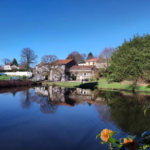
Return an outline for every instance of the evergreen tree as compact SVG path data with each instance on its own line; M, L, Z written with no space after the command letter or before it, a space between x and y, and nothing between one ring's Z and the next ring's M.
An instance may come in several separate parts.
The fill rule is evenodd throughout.
M117 78L121 80L125 79L134 80L135 85L136 85L138 78L141 77L141 78L146 80L150 80L150 35L143 36L136 35L138 36L135 36L128 42L125 40L123 44L117 48L117 49L113 54L111 58L111 64L110 69L113 74L117 76Z
M87 57L87 60L92 59L94 58L93 54L90 52Z
M18 63L16 59L14 58L12 62L12 64L18 66Z

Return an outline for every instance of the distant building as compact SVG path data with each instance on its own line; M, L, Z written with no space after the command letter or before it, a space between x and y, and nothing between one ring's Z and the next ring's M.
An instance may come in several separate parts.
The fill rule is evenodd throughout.
M11 63L7 64L4 65L4 70L18 70L19 68L19 67Z
M96 61L97 61L101 58L94 58L96 59L92 59L86 60L86 65L89 66L90 65L91 66L96 65Z
M82 60L83 61L79 61L78 64L80 66L85 66L86 64L86 62Z
M100 58L100 59L96 61L96 68L100 68L99 69L101 68L106 69L110 66L110 60L112 59L108 58L106 59Z

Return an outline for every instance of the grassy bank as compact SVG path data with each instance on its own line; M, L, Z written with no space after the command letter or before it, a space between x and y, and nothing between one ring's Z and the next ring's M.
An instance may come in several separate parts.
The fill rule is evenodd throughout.
M4 75L0 75L0 80L10 80L11 77L19 77L20 80L24 79L23 78L23 76L14 76Z
M47 85L45 84L51 85L55 84L56 86L67 87L74 87L89 88L107 89L112 90L119 90L134 91L132 90L139 91L150 92L150 88L146 88L146 86L141 86L135 87L126 83L124 83L114 82L109 84L106 80L105 78L101 78L99 81L95 82L86 82L82 84L81 82L43 82L43 85Z

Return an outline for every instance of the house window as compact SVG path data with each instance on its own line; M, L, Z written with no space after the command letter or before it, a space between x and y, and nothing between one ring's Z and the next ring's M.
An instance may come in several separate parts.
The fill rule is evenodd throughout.
M86 73L84 73L84 76L86 76Z
M89 73L86 73L86 77L88 74Z
M82 74L81 75L82 77Z

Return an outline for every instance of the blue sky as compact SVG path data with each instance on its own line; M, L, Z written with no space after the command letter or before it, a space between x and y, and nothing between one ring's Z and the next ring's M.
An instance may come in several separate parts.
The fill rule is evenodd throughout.
M16 58L19 63L20 57L20 53L22 49L28 47L33 50L38 56L38 62L40 62L42 55L55 54L60 59L65 59L70 52L75 51L88 54L91 51L94 55L99 53L106 47L116 47L122 44L125 38L128 39L133 37L133 34L137 34L142 35L145 33L150 33L150 10L149 8L150 4L150 0L0 0L0 64L2 64L2 59L7 58L11 59Z

